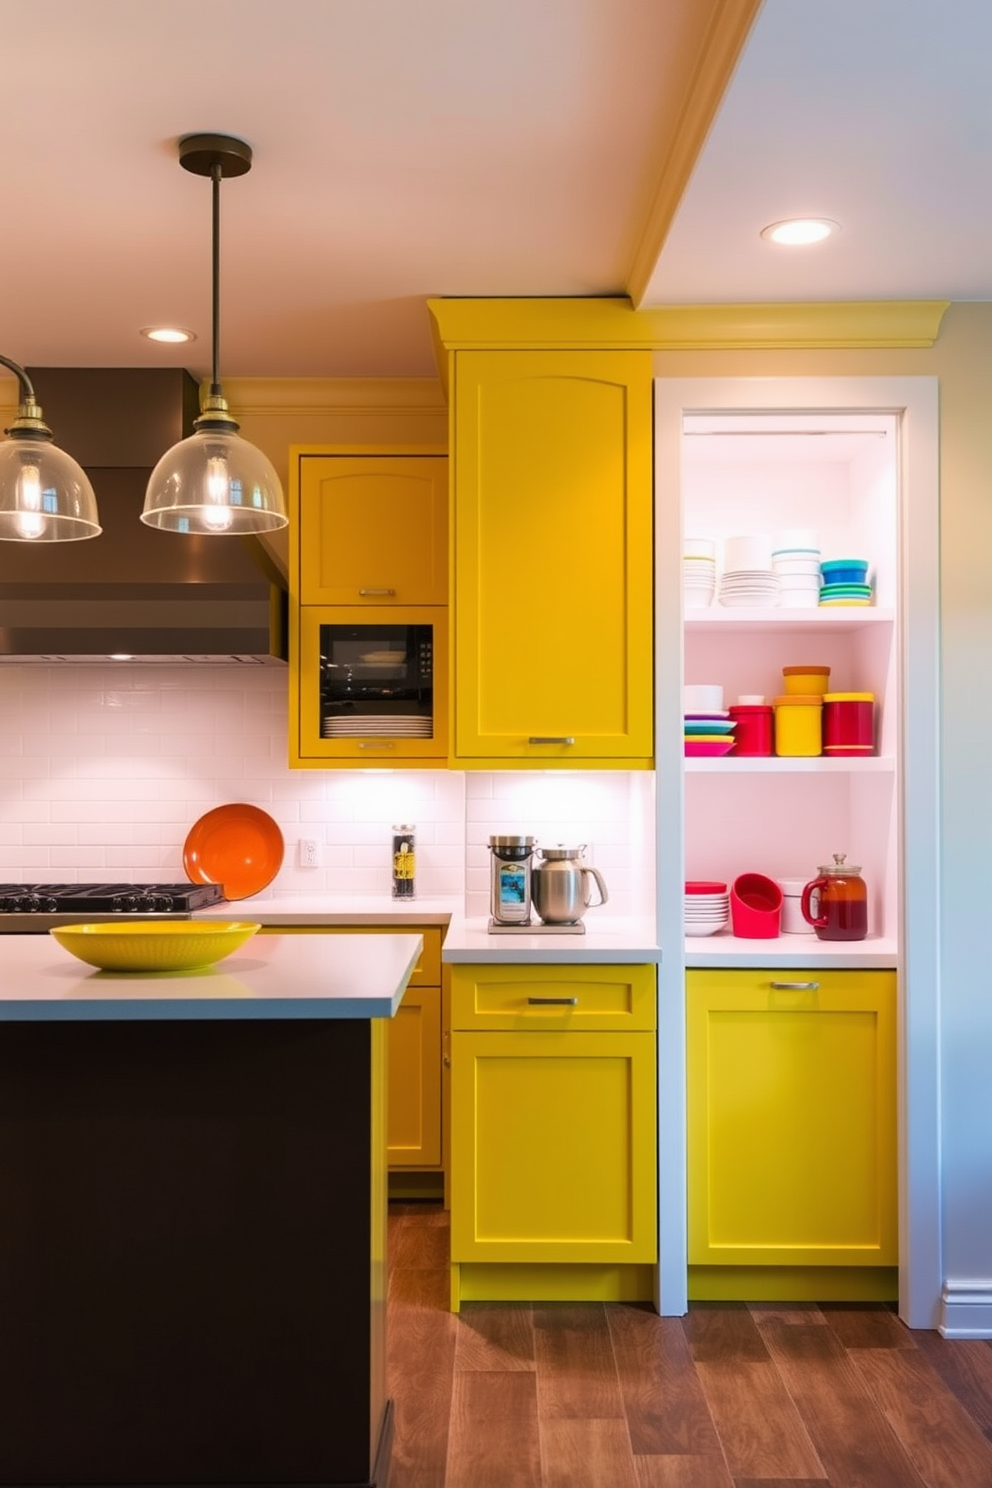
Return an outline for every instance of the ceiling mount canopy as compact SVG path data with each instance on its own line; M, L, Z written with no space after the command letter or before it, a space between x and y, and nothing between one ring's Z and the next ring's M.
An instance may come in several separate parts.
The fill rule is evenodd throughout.
M42 542L60 542L92 538L101 532L95 495L90 481L78 463L53 443L52 433L45 422L30 379L22 366L0 355L0 364L15 374L19 384L19 404L17 417L5 431L9 439L0 446L0 540Z
M286 527L288 520L281 483L272 464L262 452L239 436L239 425L231 417L219 380L219 258L220 186L222 179L243 175L251 169L252 149L244 140L220 134L192 134L179 140L179 161L184 170L212 179L212 374L209 393L193 426L196 433L171 448L159 461L149 479L141 521L162 530L201 535L263 533Z

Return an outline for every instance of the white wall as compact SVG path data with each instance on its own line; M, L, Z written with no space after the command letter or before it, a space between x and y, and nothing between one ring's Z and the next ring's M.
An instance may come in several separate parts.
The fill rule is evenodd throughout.
M610 886L610 914L650 911L653 900L653 777L643 773L460 772L441 770L290 770L286 764L287 674L283 668L109 665L105 666L0 667L0 881L73 882L104 879L183 882L182 847L190 827L204 812L227 802L247 802L263 808L278 822L286 842L286 860L267 894L391 895L390 832L394 821L417 824L417 896L452 896L474 915L488 912L488 834L519 831L534 833L542 842L587 841ZM318 838L323 863L315 871L298 868L296 845L301 836Z

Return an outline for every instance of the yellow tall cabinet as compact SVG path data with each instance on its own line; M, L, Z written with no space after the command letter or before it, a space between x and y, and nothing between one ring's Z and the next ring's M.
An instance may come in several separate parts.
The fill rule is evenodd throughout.
M489 965L452 965L451 1180L452 1307L456 1310L462 1300L651 1299L656 1257L656 1130L655 967L648 965Z
M544 764L632 768L649 766L652 754L651 356L641 352L463 352L454 357L454 760L463 768L535 767Z
M652 359L651 350L631 345L628 301L430 301L450 411L452 471L452 763L461 769L552 768L651 768L653 757L653 610Z
M689 1298L693 1299L894 1298L897 1289L896 972L885 970L792 969L781 965L770 970L699 969L686 972L687 1044Z

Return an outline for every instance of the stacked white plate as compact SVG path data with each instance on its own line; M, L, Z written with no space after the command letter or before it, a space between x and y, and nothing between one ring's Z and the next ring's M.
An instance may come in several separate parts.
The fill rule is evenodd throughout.
M776 606L779 598L779 578L772 566L771 543L768 538L760 536L737 536L728 538L724 541L724 564L719 586L719 603L724 606Z
M821 581L821 553L817 533L810 529L797 529L777 534L772 549L772 566L779 579L780 590L779 605L783 607L816 607L819 603L819 588Z
M716 577L715 540L686 538L683 544L683 563L682 567L684 604L688 608L706 607L712 603L716 588Z
M321 730L322 737L432 737L432 718L412 715L367 715L323 719Z
M729 893L727 885L714 882L697 881L685 883L684 910L685 933L689 936L707 936L718 932L726 927L730 918Z

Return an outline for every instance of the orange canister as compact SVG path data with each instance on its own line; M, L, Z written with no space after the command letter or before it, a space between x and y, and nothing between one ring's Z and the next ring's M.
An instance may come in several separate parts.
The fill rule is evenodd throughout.
M782 757L817 756L822 753L822 730L823 696L818 694L788 694L774 698L775 722L775 755Z

